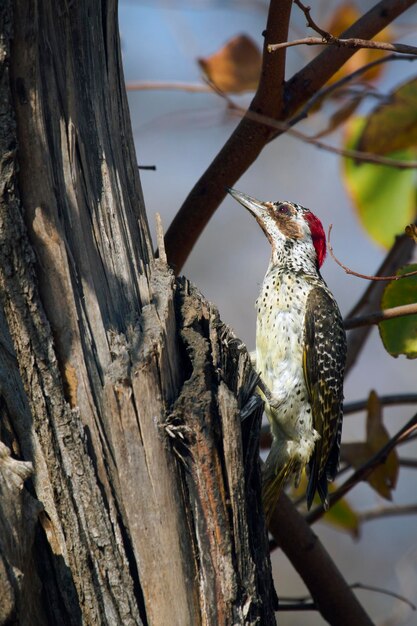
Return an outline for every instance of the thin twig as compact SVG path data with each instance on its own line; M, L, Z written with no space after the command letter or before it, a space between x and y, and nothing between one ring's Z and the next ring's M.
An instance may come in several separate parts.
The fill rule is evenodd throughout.
M400 444L408 442L411 438L411 436L413 436L417 435L417 423L415 424L409 424L407 428L405 428L403 432L399 435L397 443Z
M403 467L413 469L417 469L417 459L401 458L400 457L399 462L401 467Z
M403 170L404 169L417 169L417 161L393 159L389 157L385 157L367 152L350 149L338 148L336 147L318 140L292 128L287 128L287 134L301 140L306 143L313 145L318 148L343 157L354 159L361 162L376 164Z
M243 118L221 150L190 192L166 233L166 246L169 263L174 267L176 273L180 272L183 265L201 233L226 194L225 187L232 187L254 162L262 150L273 138L285 132L285 128L268 131L265 126L255 123L250 119ZM266 47L270 43L287 40L288 24L292 1L271 1L265 40L262 74L257 93L251 104L251 109L279 121L289 120L316 93L354 53L353 49L328 47L286 82L284 50L274 55L268 54ZM381 0L342 34L344 38L354 37L370 39L410 7L416 4L416 0Z
M311 7L305 5L299 0L294 0L294 3L301 9L305 16L307 20L307 25L319 34L320 34L322 38L327 39L331 37L330 33L320 28L314 21L311 16Z
M354 487L360 482L366 480L377 467L385 462L390 452L400 443L408 439L410 435L417 430L417 413L390 439L390 441L384 446L356 471L334 492L329 495L330 507L341 499ZM306 515L306 520L311 524L320 519L325 513L324 508L320 505Z
M417 169L417 161L413 160L400 160L382 156L367 152L350 149L339 148L321 141L291 127L291 122L281 122L251 110L246 111L241 107L235 104L232 99L224 94L224 98L227 100L231 112L264 125L282 132L286 132L288 135L321 149L343 157L354 159L362 162L376 164L403 170L404 169Z
M417 47L404 44L396 43L380 42L369 40L355 38L343 39L332 36L328 39L316 37L308 37L290 41L269 45L267 50L271 53L281 49L291 47L303 45L312 46L320 45L329 46L327 45L353 49L372 49L383 50L392 52L417 55Z
M281 597L280 599L277 611L280 612L303 611L317 611L319 610L317 606L314 602L282 602Z
M358 514L360 522L364 522L371 521L382 518L391 517L401 516L406 515L413 515L417 513L417 503L412 505L401 505L385 507L380 507L380 508L362 512Z
M414 242L404 234L396 238L392 247L376 272L377 275L387 275L393 273L400 267L406 264L409 260L415 247ZM371 281L359 300L348 314L347 319L374 312L380 304L381 297L385 286L383 282L377 281ZM345 375L351 370L364 346L373 326L364 326L355 329L348 333L348 350Z
M344 325L346 330L350 330L359 327L378 324L383 321L411 315L417 314L417 303L413 303L390 308L366 315L356 317L345 320Z
M202 83L188 83L172 81L140 81L136 82L128 82L125 86L127 91L180 91L192 93L209 93L212 91L209 85Z
M280 595L279 601L283 603L298 603L296 604L311 602L312 600L311 595L295 596L282 596Z
M330 254L333 259L347 274L355 276L366 280L375 281L396 281L405 278L417 275L417 271L414 271L403 274L399 274L388 276L365 275L354 271L349 268L340 261L336 257L330 242L330 237L333 225L334 224L330 224L328 231L327 246ZM367 325L365 324L359 324L362 325Z
M383 406L396 406L410 404L417 404L417 394L409 394L395 394L382 396L378 396L379 403ZM344 405L344 415L355 413L362 411L366 409L368 404L368 399L355 402L348 403Z
M374 592L383 594L397 599L407 604L412 610L416 610L416 606L406 598L403 596L389 590L373 586L363 584L358 582L351 585L351 589L360 589Z
M357 582L349 585L349 589L359 589L374 592L393 597L405 603L414 610L416 610L416 606L405 597L396 593L386 589ZM280 596L280 610L287 610L287 608L282 608L294 605L310 605L313 609L315 606L310 596L292 597L294 598Z
M290 120L288 124L289 127L293 126L307 117L308 113L319 101L323 100L336 91L376 66L393 61L416 61L417 57L412 55L406 55L392 54L370 62L325 88L317 92L300 111L297 115ZM214 92L221 97L225 99L225 93L218 89L216 86L206 79L204 83L187 83L171 81L162 81L130 82L126 83L126 91L180 91L192 93L209 93ZM154 166L138 166L142 169L154 169ZM368 92L364 95L373 95Z
M318 91L297 114L290 120L289 125L294 125L306 118L311 109L319 102L323 100L342 87L377 66L383 64L393 61L413 61L417 60L416 56L408 55L391 54L366 64L350 74Z

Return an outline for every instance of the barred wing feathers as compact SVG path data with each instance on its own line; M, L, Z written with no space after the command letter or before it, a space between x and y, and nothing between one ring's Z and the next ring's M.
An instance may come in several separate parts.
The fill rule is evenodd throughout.
M316 443L314 451L309 463L310 471L307 493L307 504L309 509L317 490L325 508L328 508L327 482L335 478L338 467L343 414L343 378L346 356L346 338L342 318L337 304L332 295L325 285L315 285L308 296L304 329L304 345L303 366L305 379L312 411L313 426L320 436Z

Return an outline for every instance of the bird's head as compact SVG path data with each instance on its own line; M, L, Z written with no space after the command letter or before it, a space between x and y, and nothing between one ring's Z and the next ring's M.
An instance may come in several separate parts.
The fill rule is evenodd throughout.
M229 193L241 204L252 213L270 242L274 253L274 249L281 250L285 242L293 240L294 244L293 248L294 252L302 247L310 247L318 269L322 266L326 253L326 239L324 230L321 222L310 210L299 205L288 201L264 202L260 201L234 189L228 189Z

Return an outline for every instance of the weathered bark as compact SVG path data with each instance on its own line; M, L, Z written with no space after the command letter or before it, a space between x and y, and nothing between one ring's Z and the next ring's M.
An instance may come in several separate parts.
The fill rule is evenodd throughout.
M207 606L203 623L218 624L232 623L238 624L275 624L272 605L276 605L270 570L267 541L260 497L259 446L259 433L263 407L258 398L252 395L257 383L246 349L219 320L217 311L203 299L186 281L181 281L178 296L180 334L190 362L190 376L186 381L168 419L167 427L173 435L177 453L184 467L184 480L187 491L187 513L200 554L199 577L200 602ZM240 423L242 410L244 415L241 432Z
M274 623L272 582L259 495L258 438L260 407L250 399L256 382L245 350L220 323L213 309L186 282L177 285L165 264L154 260L139 181L124 87L117 27L116 0L69 3L65 0L8 0L0 6L0 108L0 295L1 301L0 386L6 411L0 434L18 459L33 463L33 477L27 482L34 498L10 493L19 503L18 518L30 512L27 532L3 507L0 516L22 542L24 561L34 565L31 579L13 551L5 550L7 538L0 542L0 597L9 598L3 620L11 616L21 624L201 624ZM21 570L24 582L13 582L9 572ZM247 414L241 434L240 409ZM29 597L33 611L25 611Z
M40 582L34 571L34 564L31 554L35 533L36 520L41 508L40 504L23 487L23 483L32 474L32 467L30 463L16 460L10 457L10 452L6 446L0 442L0 595L0 623L12 623L20 614L31 613L31 625L43 624L44 617L41 606L36 604L36 597L39 592Z

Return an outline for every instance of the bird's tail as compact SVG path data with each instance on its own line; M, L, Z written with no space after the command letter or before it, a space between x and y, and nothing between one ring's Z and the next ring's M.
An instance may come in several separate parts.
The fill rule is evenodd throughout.
M282 452L281 447L276 440L274 440L269 454L263 468L262 481L262 498L264 511L267 523L269 522L281 492L287 480L293 474L296 464L296 460L286 455L284 460L282 457Z

